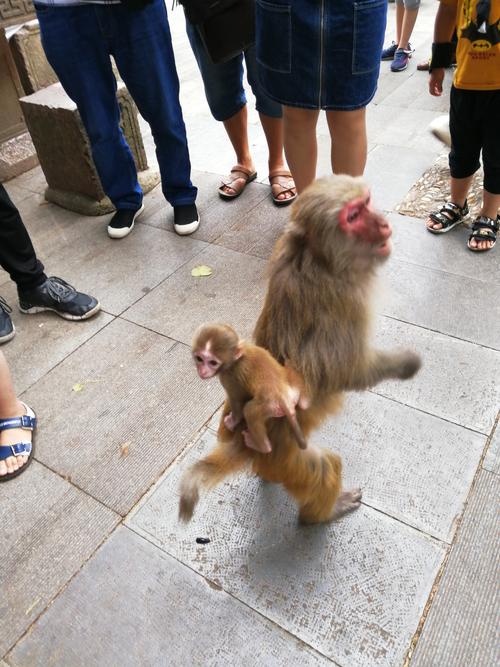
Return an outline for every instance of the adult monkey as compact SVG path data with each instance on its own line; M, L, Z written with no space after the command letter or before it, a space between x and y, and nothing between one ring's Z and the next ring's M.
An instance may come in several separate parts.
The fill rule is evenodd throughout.
M304 191L293 206L290 222L276 245L271 261L268 291L255 331L255 343L269 350L278 361L288 364L302 375L311 406L306 410L297 410L297 417L306 438L326 417L339 409L343 390L363 390L389 378L408 379L420 369L420 357L409 351L390 353L374 350L368 346L371 292L376 269L390 254L391 226L385 218L371 209L369 189L362 179L343 175L317 181ZM265 480L282 484L298 503L300 520L309 523L328 521L359 507L361 495L360 489L341 492L341 458L332 452L310 446L305 451L298 448L286 419L270 420L267 432L272 443L272 453L262 454L245 447L240 430L229 432L221 419L217 447L206 457L189 468L181 481L180 518L188 521L191 517L202 487L212 487L229 474L248 467Z

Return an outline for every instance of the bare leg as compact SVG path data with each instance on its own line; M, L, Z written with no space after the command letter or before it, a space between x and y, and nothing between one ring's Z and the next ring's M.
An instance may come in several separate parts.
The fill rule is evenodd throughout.
M283 144L284 124L282 118L271 117L260 112L259 116L268 146L269 154L268 167L269 165L269 173L276 171L287 170L287 166L284 159L283 150ZM283 200L291 198L293 195L290 191L276 195L278 199Z
M488 217L494 220L496 219L500 208L500 194L493 194L483 189L483 203L480 214ZM470 243L471 247L485 250L491 248L493 244L493 240L483 240L471 239Z
M451 202L461 207L463 207L467 197L473 177L473 175L468 177L459 179L451 177L450 182L450 188L451 192L450 196ZM428 228L439 230L444 226L440 223L436 222L429 218L426 223Z
M284 141L286 157L299 194L311 183L316 179L317 151L316 126L319 114L317 110L302 109L293 107L283 106L284 124Z
M366 109L362 108L354 111L327 111L326 115L332 142L331 156L332 170L334 174L348 174L352 176L359 176L363 174L366 163L367 153L366 118Z
M25 412L24 406L18 399L15 393L9 369L3 353L0 351L0 419L5 419L22 416ZM0 432L0 446L8 446L23 441L27 441L28 430L20 429L11 429ZM12 456L0 462L0 476L2 476L16 471L26 463L28 456Z
M254 171L254 166L250 151L248 140L247 123L247 108L246 105L230 118L223 122L227 134L235 151L237 163L245 167L251 171ZM234 194L235 190L228 186L223 186L222 190L229 194ZM242 181L245 179L238 179L234 184L239 187L244 184L237 181Z
M411 9L404 9L404 6L397 4L397 10L398 12L400 7L403 7L404 12L400 30L397 35L398 48L408 49L410 38L416 21L419 8Z
M396 6L396 43L399 47L402 30L403 21L405 12L405 8L403 3L397 3Z

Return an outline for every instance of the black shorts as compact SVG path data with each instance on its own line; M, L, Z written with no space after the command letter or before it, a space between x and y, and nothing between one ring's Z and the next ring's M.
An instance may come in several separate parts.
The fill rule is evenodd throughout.
M459 89L452 86L450 98L450 129L452 146L449 157L450 175L455 178L463 178L473 175L480 166L480 154L482 149L482 157L484 173L484 189L493 194L500 194L500 90L486 91L480 91Z

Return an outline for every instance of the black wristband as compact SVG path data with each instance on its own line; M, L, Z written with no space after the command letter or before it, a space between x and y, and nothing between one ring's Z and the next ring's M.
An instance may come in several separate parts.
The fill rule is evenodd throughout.
M443 43L432 43L432 54L429 66L429 71L430 73L433 69L450 67L452 62L452 52L453 46L451 42L447 42Z

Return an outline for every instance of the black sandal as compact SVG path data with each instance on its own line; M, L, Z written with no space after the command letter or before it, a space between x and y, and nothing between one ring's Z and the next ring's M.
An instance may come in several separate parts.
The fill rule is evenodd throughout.
M469 249L474 252L484 252L490 250L494 247L500 227L500 219L498 215L496 220L483 215L479 215L474 221L472 225L472 231L469 237L467 245ZM486 248L472 247L469 242L473 239L480 241L492 241L492 245Z
M427 230L432 233L437 234L446 233L465 220L469 214L469 210L467 202L465 201L463 208L452 202L447 202L437 211L432 212L429 216L431 221L442 225L441 229L435 229L431 227L427 226Z

